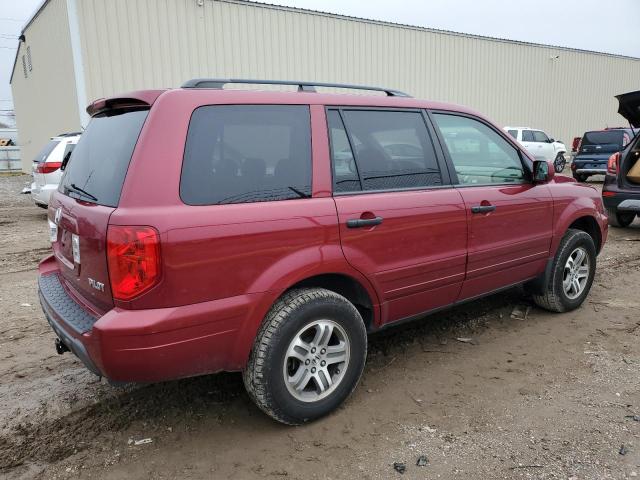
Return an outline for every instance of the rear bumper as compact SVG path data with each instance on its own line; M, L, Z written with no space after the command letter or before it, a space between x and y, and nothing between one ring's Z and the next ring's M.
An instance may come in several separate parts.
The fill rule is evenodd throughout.
M246 295L179 307L147 310L127 310L115 308L100 316L88 311L67 287L55 268L51 268L52 256L41 263L39 280L40 300L47 320L58 337L85 365L92 372L116 382L151 382L168 380L227 370L239 370L244 365L236 353L239 334L254 305L254 296Z
M34 202L37 204L48 206L52 193L57 190L58 185L46 184L41 186L37 185L34 181L31 186L31 196Z
M600 175L605 175L607 172L606 167L601 169L599 168L577 168L576 167L575 172L579 174Z
M616 178L608 175L603 186L603 193L602 197L604 206L610 209L626 212L635 212L640 214L640 186L635 189L626 188L620 189Z

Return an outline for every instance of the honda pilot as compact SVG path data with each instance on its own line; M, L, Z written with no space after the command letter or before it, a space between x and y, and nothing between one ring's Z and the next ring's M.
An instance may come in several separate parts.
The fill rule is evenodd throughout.
M538 306L557 313L579 308L589 292L608 228L600 194L592 187L555 174L552 162L533 159L513 138L482 115L464 107L415 99L391 89L300 82L194 79L177 89L137 91L93 102L87 110L92 119L64 168L64 176L47 209L53 253L39 265L39 293L43 311L56 336L58 352L71 351L93 372L114 382L157 382L224 371L242 371L246 389L259 408L279 422L296 425L319 418L337 408L357 386L365 364L368 333L524 283ZM229 83L283 83L298 87L297 92L224 89ZM371 90L369 95L319 93L318 87Z

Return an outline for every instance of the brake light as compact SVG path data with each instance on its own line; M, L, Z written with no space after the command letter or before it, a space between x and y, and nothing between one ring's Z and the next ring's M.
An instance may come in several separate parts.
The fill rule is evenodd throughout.
M572 152L576 152L579 150L581 142L581 137L574 137L572 143Z
M620 153L616 152L609 157L608 162L607 169L607 173L614 175L616 175L618 171L620 157Z
M45 174L52 173L59 169L61 167L62 163L63 162L42 162L37 164L36 171L37 173L41 173Z
M110 225L107 232L107 254L110 283L113 297L119 300L130 300L153 287L160 280L160 241L158 232L153 227L143 226L124 226Z

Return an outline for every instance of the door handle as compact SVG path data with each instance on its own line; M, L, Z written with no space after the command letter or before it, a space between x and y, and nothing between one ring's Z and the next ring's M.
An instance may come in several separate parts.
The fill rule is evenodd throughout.
M348 228L359 228L363 227L379 225L383 222L383 218L378 216L370 219L361 219L363 218L355 219L351 219L347 220L346 224Z
M494 205L476 205L478 206L473 206L471 207L471 211L473 214L488 213L496 210L496 206Z

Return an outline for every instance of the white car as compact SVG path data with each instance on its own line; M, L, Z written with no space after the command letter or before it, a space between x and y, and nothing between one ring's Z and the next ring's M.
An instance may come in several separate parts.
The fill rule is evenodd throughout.
M48 207L50 197L52 192L56 190L60 181L62 174L60 168L66 156L70 154L75 147L80 137L80 133L69 133L60 135L52 138L38 154L33 162L32 169L33 181L31 185L31 195L36 205L44 208Z
M566 146L562 142L552 139L543 131L527 127L504 127L504 130L508 132L511 136L523 145L527 151L537 159L550 161L554 161L555 171L558 173L562 172L566 164L566 160L565 155L567 151Z

